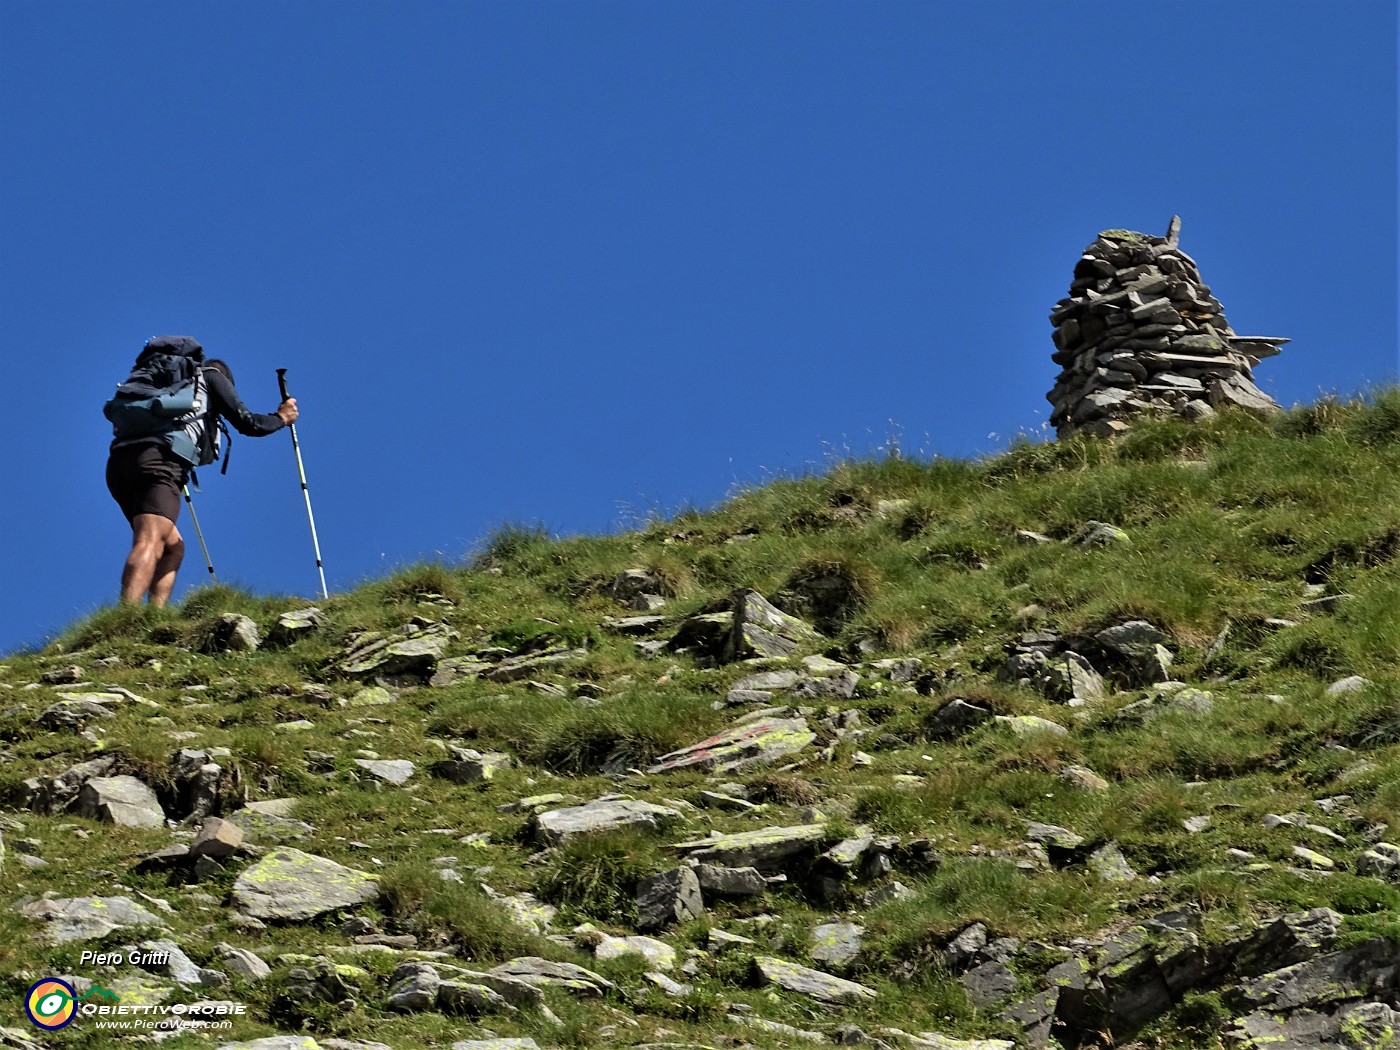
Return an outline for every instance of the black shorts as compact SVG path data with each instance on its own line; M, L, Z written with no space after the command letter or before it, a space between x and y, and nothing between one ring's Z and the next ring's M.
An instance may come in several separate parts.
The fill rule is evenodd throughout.
M156 514L175 522L179 512L182 490L190 467L160 442L145 442L138 444L117 447L111 451L106 472L106 481L109 490L129 522L138 514Z

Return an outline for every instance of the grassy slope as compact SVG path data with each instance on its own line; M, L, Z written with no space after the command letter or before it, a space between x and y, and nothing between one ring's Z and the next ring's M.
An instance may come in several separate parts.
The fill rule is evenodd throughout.
M856 699L874 764L853 766L849 744L787 776L739 776L768 799L763 824L799 823L811 799L839 823L932 838L947 860L936 873L896 872L918 895L866 914L867 954L855 976L884 993L845 1019L967 1034L998 1031L935 966L910 979L902 962L931 958L946 937L977 918L998 934L1062 943L1178 901L1199 904L1214 930L1291 909L1330 905L1356 930L1400 929L1400 888L1348 873L1366 846L1355 829L1389 821L1396 841L1400 779L1400 390L1360 403L1322 402L1267 423L1236 414L1191 427L1171 420L1144 423L1125 439L1020 446L984 462L857 462L745 492L711 512L689 512L629 534L554 541L533 530L503 530L470 567L423 566L329 600L327 629L287 649L223 656L200 652L217 613L245 612L264 626L303 602L208 589L164 614L113 607L77 625L49 648L0 663L0 790L91 756L96 746L75 735L37 732L28 724L58 689L24 690L42 671L78 662L93 682L127 687L161 706L128 705L99 727L103 749L156 784L176 746L227 747L248 798L296 795L318 834L297 846L383 875L382 925L488 964L523 953L576 959L638 987L634 963L599 964L513 927L469 878L474 865L497 891L530 890L566 905L556 928L626 918L634 879L675 863L664 839L603 839L530 863L522 818L496 809L522 795L561 790L585 799L612 791L697 802L701 775L603 778L605 760L635 766L719 729L740 712L710 706L750 667L699 668L686 658L645 659L601 622L623 612L603 588L623 568L651 568L675 594L663 613L673 622L745 586L781 596L795 613L813 580L841 579L855 600L831 630L830 654L855 662L914 654L932 671L920 693L866 670ZM17 1005L29 983L46 973L98 974L78 965L78 947L37 947L7 905L24 895L141 892L170 899L178 942L202 965L221 939L275 957L349 942L330 922L243 933L218 903L238 867L196 888L130 870L170 834L23 814L0 885L0 996ZM1111 716L1144 693L1128 689L1073 713L996 677L1007 643L1030 626L1089 632L1131 617L1150 620L1171 635L1177 677L1215 693L1214 712L1127 728ZM359 687L327 673L353 630L397 627L414 614L446 619L460 635L451 652L521 641L543 630L591 649L555 679L569 695L547 696L524 684L404 689L391 707L323 706L300 695L303 683L326 683L343 699ZM562 1002L558 1045L596 1045L599 1027L636 1011L641 1027L620 1026L620 1041L708 1041L733 1032L721 1004L746 1001L760 1015L811 1029L834 1018L798 999L747 986L741 961L718 957L680 1002L647 992L630 1005ZM1091 839L1116 841L1145 881L1106 884L1076 871L1019 872L1003 854L1022 843L1025 818L1061 824ZM360 1010L314 1014L315 1030L408 1046L440 1045L482 1030L470 1020L382 1014L384 960L370 955ZM715 904L709 924L744 931L801 961L808 927L841 910L790 889L746 905ZM926 739L926 718L952 695L1071 725L1068 737L1022 740L989 728L948 743ZM522 764L483 786L459 787L425 774L442 752L432 738L513 753ZM1360 818L1342 845L1262 828L1263 814L1316 810L1311 800L1346 793ZM409 790L374 791L352 778L354 749L419 763ZM1091 518L1125 528L1131 543L1098 550L1017 540L1018 528L1066 540ZM269 1021L279 983L234 988L255 1010L241 1037L294 1028ZM1174 1021L1144 1036L1161 1047L1214 1046L1209 1027ZM1337 859L1339 873L1310 880L1288 870L1297 843ZM1057 774L1065 765L1087 765L1111 782L1105 793L1078 792ZM688 832L754 828L754 818L706 811ZM1308 582L1351 595L1329 611L1304 611ZM35 839L50 868L28 873L14 861L16 839ZM444 854L461 858L468 885L442 884L431 862ZM1343 698L1325 695L1327 683L1357 673L1374 684ZM537 1020L490 1018L492 1031L540 1034ZM705 923L667 934L678 947L704 945ZM76 1025L55 1042L100 1047L103 1038ZM1269 866L1247 873L1223 852L1245 848ZM764 928L728 924L763 910L779 917ZM1206 831L1186 834L1182 819L1210 814ZM273 726L302 717L316 725L294 735ZM579 687L604 697L596 707L576 702ZM894 786L897 773L922 776L917 786ZM905 743L875 748L879 732Z

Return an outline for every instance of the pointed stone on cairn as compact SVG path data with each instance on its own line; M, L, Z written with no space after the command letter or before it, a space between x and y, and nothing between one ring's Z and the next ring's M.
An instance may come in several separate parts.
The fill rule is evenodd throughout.
M1126 230L1106 230L1087 248L1075 266L1068 297L1057 302L1050 316L1056 350L1051 358L1063 368L1047 398L1055 408L1050 419L1061 439L1081 431L1105 437L1128 430L1132 416L1142 412L1174 413L1188 419L1206 418L1218 407L1232 405L1263 413L1278 411L1280 406L1255 386L1251 370L1263 358L1278 354L1286 338L1236 335L1225 318L1222 305L1202 281L1194 261L1178 247L1182 220L1174 215L1164 238Z

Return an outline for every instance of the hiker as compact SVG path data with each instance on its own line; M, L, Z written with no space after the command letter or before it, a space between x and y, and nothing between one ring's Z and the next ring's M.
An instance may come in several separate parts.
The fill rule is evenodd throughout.
M252 413L239 399L229 366L220 359L205 360L201 344L188 336L163 336L148 340L130 376L103 410L115 427L106 470L106 485L132 527L132 547L121 573L121 602L137 604L145 597L156 608L167 604L184 554L184 543L176 525L182 490L194 468L217 461L223 419L249 438L269 435L298 420L296 400L287 396L272 414Z

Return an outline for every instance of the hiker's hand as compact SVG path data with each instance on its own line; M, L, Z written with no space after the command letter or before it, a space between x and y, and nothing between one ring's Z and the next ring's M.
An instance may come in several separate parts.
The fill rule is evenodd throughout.
M296 422L299 416L299 412L295 398L288 398L277 408L276 413L283 421L285 425L290 425Z

